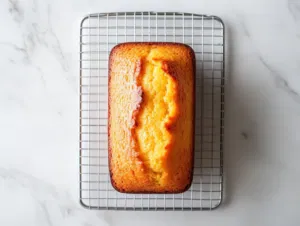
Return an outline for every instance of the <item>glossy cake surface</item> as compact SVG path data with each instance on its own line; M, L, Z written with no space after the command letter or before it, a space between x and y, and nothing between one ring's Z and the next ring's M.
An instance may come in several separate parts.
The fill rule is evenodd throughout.
M109 165L112 184L118 191L132 193L175 193L182 192L189 188L192 180L194 135L194 102L195 56L193 50L188 45L173 43L124 43L116 46L111 52L109 60L109 122L108 127Z

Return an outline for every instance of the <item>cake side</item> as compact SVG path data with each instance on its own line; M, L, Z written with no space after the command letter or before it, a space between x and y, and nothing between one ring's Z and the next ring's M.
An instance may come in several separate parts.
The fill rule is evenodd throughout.
M185 191L190 185L192 180L193 160L194 120L194 97L195 57L191 48L183 44L169 43L125 43L117 46L111 52L109 63L109 123L108 127L109 141L109 164L112 184L118 191L140 193L175 193Z

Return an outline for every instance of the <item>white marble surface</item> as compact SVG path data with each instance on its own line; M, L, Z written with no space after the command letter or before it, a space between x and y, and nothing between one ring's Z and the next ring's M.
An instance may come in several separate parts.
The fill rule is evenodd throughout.
M150 1L48 0L0 0L0 65L1 69L0 96L1 109L0 114L0 225L52 225L77 226L153 225L238 225L300 225L299 209L300 205L300 138L299 134L300 114L300 1L294 0L231 0L154 0ZM180 11L219 15L226 23L226 62L226 80L225 191L225 199L223 205L214 212L119 212L91 211L83 209L78 202L78 127L79 37L79 23L84 15L92 12L125 11Z

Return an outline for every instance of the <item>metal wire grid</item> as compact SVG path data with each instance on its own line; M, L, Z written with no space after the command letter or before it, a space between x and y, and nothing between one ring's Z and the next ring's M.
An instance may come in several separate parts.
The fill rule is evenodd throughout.
M223 156L222 152L224 107L224 29L222 21L218 17L183 13L132 12L128 13L93 14L83 18L80 29L80 203L87 208L122 210L210 210L219 206L222 200L223 184ZM116 192L111 185L108 168L107 131L108 58L110 51L116 44L130 41L161 41L186 43L192 47L196 54L196 103L195 160L193 182L189 190L181 194L124 194Z

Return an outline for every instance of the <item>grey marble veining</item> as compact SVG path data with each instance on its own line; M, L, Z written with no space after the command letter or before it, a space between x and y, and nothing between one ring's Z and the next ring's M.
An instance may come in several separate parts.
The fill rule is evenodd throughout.
M74 226L137 225L253 225L300 225L299 208L300 198L299 139L300 109L300 5L299 0L264 0L260 1L182 0L122 1L44 0L2 0L0 4L0 60L1 64L0 101L1 108L0 127L1 136L0 143L0 225L54 225ZM86 14L94 12L129 11L180 11L218 15L224 20L226 28L226 76L224 173L225 183L225 197L223 205L217 211L188 213L178 212L104 212L86 210L79 205L78 179L79 87L79 29L80 21Z
M16 170L9 170L1 168L0 171L0 182L10 189L2 190L2 200L7 202L5 206L2 202L3 209L13 210L15 212L7 213L5 214L12 216L18 213L15 220L16 224L21 224L25 220L32 219L36 225L60 225L72 223L75 225L94 225L99 224L104 225L108 225L105 220L101 220L95 211L89 211L80 207L76 206L73 200L71 200L68 193L64 191L61 191L54 186L32 176ZM2 215L1 222L6 223L14 219L5 219L6 215ZM34 218L25 214L31 213L37 217ZM19 200L9 200L15 197ZM13 203L9 201L18 201ZM4 218L7 222L3 222Z

